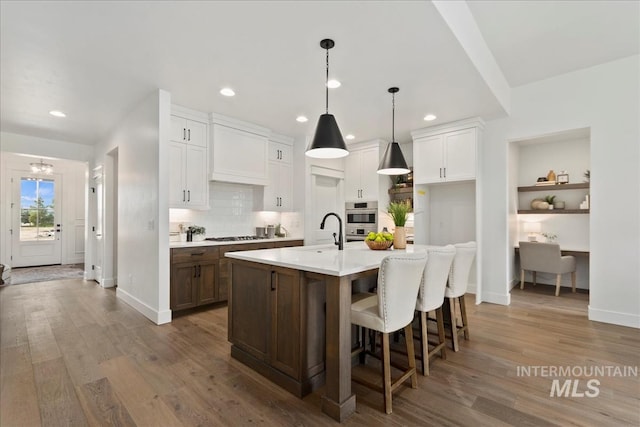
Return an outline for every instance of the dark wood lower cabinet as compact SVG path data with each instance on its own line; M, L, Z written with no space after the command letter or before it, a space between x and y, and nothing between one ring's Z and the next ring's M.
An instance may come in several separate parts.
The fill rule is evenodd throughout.
M231 282L230 269L230 259L225 257L225 252L297 246L302 246L303 240L291 240L287 241L265 242L254 242L250 243L213 246L202 246L186 248L171 248L170 309L176 311L191 308L202 305L227 301Z
M232 345L231 355L297 396L302 397L324 384L325 326L325 282L311 280L301 271L236 260L231 260L231 296L229 310L229 339Z

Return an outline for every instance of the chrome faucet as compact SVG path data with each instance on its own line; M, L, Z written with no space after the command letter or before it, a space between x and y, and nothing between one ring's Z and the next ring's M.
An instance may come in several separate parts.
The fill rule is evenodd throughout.
M337 245L339 250L343 250L344 248L343 241L342 224L342 220L339 215L333 212L330 212L325 215L320 225L320 229L324 229L325 225L325 220L330 216L335 216L337 219L339 223L339 236L336 240L336 233L333 233L333 234L335 245Z

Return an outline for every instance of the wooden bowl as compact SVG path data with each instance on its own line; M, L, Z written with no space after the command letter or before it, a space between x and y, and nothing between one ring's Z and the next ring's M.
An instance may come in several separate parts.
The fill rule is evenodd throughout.
M386 241L380 242L365 240L365 242L370 249L375 250L385 250L389 249L392 245L394 241Z

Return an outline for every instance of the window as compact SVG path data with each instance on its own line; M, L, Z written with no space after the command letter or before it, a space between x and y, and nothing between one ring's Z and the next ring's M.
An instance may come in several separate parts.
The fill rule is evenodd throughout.
M54 181L45 179L35 178L21 178L21 183L20 212L21 216L20 223L20 241L31 241L54 240L55 236L54 193Z

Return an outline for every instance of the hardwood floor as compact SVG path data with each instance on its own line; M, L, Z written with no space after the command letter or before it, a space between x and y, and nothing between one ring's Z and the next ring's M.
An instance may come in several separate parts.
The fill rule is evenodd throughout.
M332 425L336 423L319 411L322 389L300 400L229 357L226 307L191 313L177 318L169 325L156 326L115 297L115 292L79 279L0 287L0 426L127 425L149 426ZM460 352L447 351L447 359L433 358L430 377L419 376L418 390L402 386L394 396L393 415L384 415L382 394L353 383L357 399L357 411L344 425L531 426L560 425L640 425L640 377L595 376L600 381L598 397L550 397L553 378L542 376L518 376L518 370L530 366L640 366L640 330L587 321L587 294L564 292L556 298L551 287L527 285L524 290L513 289L511 307L486 304L475 306L471 297L467 299L471 341L462 340ZM580 378L578 392L585 392L587 377Z

